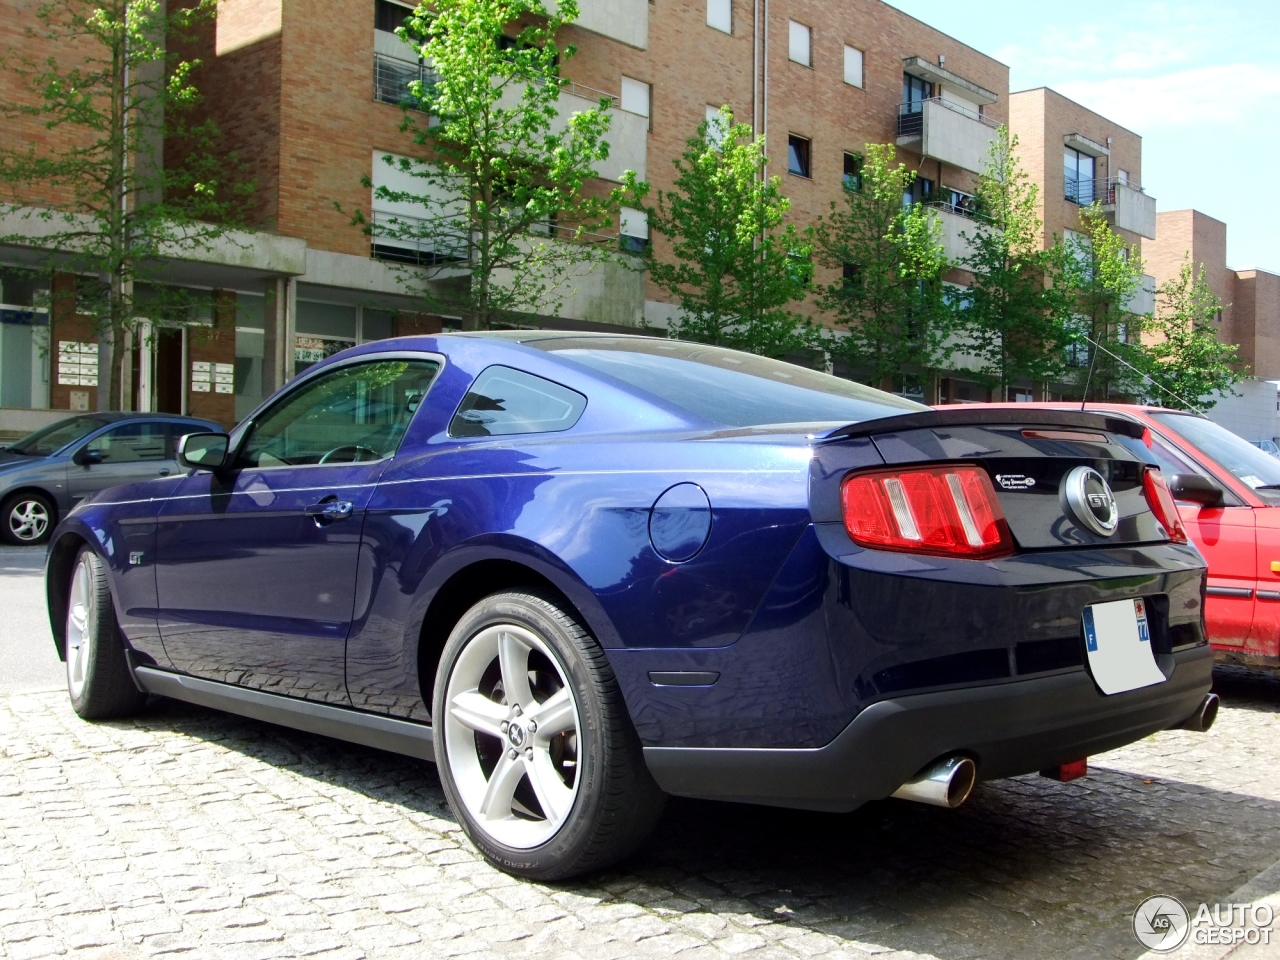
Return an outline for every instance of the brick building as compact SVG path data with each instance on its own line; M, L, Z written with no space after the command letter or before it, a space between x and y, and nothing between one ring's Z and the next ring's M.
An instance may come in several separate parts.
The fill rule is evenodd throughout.
M221 251L168 265L168 277L207 304L184 329L155 329L135 343L133 396L138 409L182 410L231 423L311 361L354 343L455 325L457 318L424 316L401 282L405 251L381 240L375 247L338 207L387 215L361 181L386 182L387 169L378 156L413 152L396 101L423 67L390 30L409 8L392 0L223 0L197 54L204 63L195 77L212 115L256 182L253 232L230 238ZM574 85L563 97L565 111L586 108L606 94L612 101L611 157L598 172L608 182L631 168L659 190L672 185L672 163L702 120L725 103L765 135L771 171L783 176L797 222L809 223L840 198L843 181L869 143L897 142L902 160L920 173L916 198L935 201L950 254L960 256L967 204L997 125L1010 121L1008 67L877 0L855 0L837 5L808 0L581 0L581 16L561 37L580 49L564 70ZM0 430L43 408L96 407L95 339L69 308L50 317L32 309L30 283L16 274L0 291L9 326L27 329L0 358ZM581 279L557 318L529 317L529 324L616 330L667 326L675 308L641 274L605 264ZM0 43L23 43L22 23L31 13L22 0L0 0ZM624 210L621 230L630 249L649 241L644 217ZM0 250L0 265L22 266L22 250ZM38 138L41 131L13 126L0 136ZM31 204L57 204L62 197L29 197Z
M1189 262L1197 272L1203 267L1206 282L1223 305L1218 334L1221 342L1239 345L1238 356L1249 368L1250 377L1235 387L1236 396L1222 398L1209 412L1209 417L1251 441L1275 438L1280 432L1276 381L1280 381L1280 275L1257 269L1237 270L1227 266L1227 225L1196 210L1178 210L1159 213L1156 239L1143 246L1147 268L1159 286L1178 278L1184 263Z

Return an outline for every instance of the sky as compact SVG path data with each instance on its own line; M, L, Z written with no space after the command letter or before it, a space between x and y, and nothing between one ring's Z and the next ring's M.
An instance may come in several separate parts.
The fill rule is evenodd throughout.
M1273 180L1280 168L1280 65L1276 39L1280 32L1280 0L1203 0L1171 2L1116 0L1081 7L1025 0L889 0L890 4L1010 66L1012 91L1047 86L1143 136L1142 185L1157 201L1159 211L1195 208L1228 224L1228 263L1235 269L1260 268L1280 273L1280 184ZM918 51L933 60L933 51Z

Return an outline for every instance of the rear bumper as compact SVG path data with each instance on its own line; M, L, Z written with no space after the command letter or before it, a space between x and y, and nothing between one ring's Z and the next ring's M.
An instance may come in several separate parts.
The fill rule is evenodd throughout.
M1156 686L1108 697L1100 695L1086 671L881 700L864 709L829 745L814 749L752 749L677 747L645 747L647 767L664 790L674 795L809 809L847 811L890 794L933 760L954 753L965 753L977 761L979 779L988 780L1024 774L1112 750L1178 724L1193 714L1210 687L1214 657L1207 645L1159 657L1168 680Z

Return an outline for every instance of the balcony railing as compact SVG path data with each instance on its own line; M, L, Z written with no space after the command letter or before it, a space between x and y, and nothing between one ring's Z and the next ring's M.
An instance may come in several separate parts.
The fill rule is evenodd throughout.
M1067 176L1065 180L1064 199L1082 206L1089 206L1096 202L1107 205L1116 203L1116 191L1118 186L1124 186L1139 193L1146 193L1137 183L1116 178L1077 179Z
M419 102L410 92L410 84L419 80L426 86L433 86L438 76L434 69L421 61L410 61L375 52L374 69L374 99L379 102L415 109L421 109Z
M442 226L441 220L373 210L371 226L373 258L380 260L426 266L468 262L471 257L471 238L469 234ZM598 246L619 244L619 237L583 231L553 223L542 223L530 229L528 236Z
M994 129L999 129L1000 123L976 111L941 97L935 97L923 100L900 104L897 121L898 137L918 137L923 135L924 115L924 104L933 103Z
M980 222L986 222L987 218L979 211L977 198L966 195L960 195L960 199L950 199L930 198L924 201L926 207L938 209L969 219Z
M374 258L387 261L420 265L433 265L464 262L470 259L470 238L467 234L442 228L439 222L431 219L374 210L372 214L372 250Z
M379 102L421 110L419 102L410 93L410 84L419 80L428 88L437 81L439 76L433 67L421 61L414 61L375 52L374 73L374 99ZM606 98L612 108L619 108L620 96L569 80L562 83L561 92L584 99L596 104Z

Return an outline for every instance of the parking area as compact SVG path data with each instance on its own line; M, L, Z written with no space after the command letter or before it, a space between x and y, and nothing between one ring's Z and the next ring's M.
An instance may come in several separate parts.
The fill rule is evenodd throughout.
M0 557L0 660L6 675L0 701L0 956L6 960L66 956L113 960L175 954L204 958L614 957L751 957L1136 958L1144 952L1129 930L1134 907L1149 894L1168 894L1190 904L1221 902L1280 858L1280 682L1228 675L1218 683L1226 705L1210 735L1167 732L1093 761L1089 778L1063 785L1034 776L985 785L957 812L886 800L849 815L825 815L673 800L652 841L625 868L581 881L550 886L516 881L488 867L470 847L447 810L434 769L426 764L172 702L156 701L134 721L92 725L77 720L59 689L34 569L6 553Z

